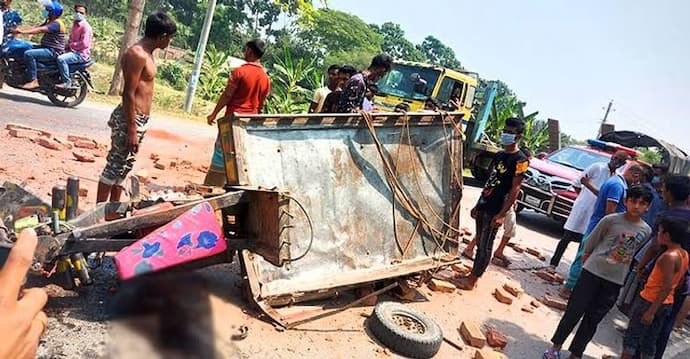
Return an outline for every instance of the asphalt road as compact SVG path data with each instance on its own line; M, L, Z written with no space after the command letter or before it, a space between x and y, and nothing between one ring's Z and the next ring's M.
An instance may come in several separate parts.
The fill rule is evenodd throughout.
M95 138L109 138L110 130L107 125L110 114L115 106L92 102L86 101L76 108L62 108L55 106L43 95L14 89L5 86L0 91L0 125L3 129L7 123L17 123L43 129L48 129L57 133L79 134ZM216 128L180 118L174 118L153 113L149 129L184 134L191 137L215 137Z

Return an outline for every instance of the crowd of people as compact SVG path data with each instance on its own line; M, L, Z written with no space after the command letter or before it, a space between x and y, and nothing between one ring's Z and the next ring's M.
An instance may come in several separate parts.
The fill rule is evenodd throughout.
M609 163L597 163L584 170L573 185L579 193L550 263L552 270L556 270L569 243L579 243L577 254L570 267L568 278L558 293L569 301L551 340L552 345L542 356L546 359L558 359L566 337L580 324L569 348L571 358L580 358L603 318L617 304L630 319L623 343L622 358L661 358L673 327L679 325L690 310L687 298L690 288L687 251L690 247L688 196L690 192L690 177L667 175L661 165L652 170L630 158L626 152L620 151L613 154ZM143 37L126 51L121 61L125 81L121 104L114 109L108 122L111 129L111 147L98 185L97 202L120 201L122 184L132 168L149 121L156 71L153 51L168 47L177 30L176 22L164 12L156 11L147 17ZM501 136L502 151L496 154L491 165L491 174L470 214L476 222L476 237L461 254L474 260L471 273L457 282L458 287L465 290L474 290L492 259L507 267L511 264L503 251L516 232L515 204L532 154L520 146L526 124L520 119L510 118L505 123ZM68 39L61 19L62 8L56 1L45 0L45 22L37 27L21 29L22 18L11 6L11 0L0 0L3 23L3 45L12 40L14 34L43 34L41 47L26 52L31 81L25 87L37 86L35 60L53 58L60 63L65 86L71 86L66 64L89 60L92 32L86 20L87 8L82 5L74 6L74 23ZM393 60L388 54L380 54L373 58L369 67L359 72L350 65L331 65L327 71L326 86L316 89L309 113L352 113L360 111L376 111L373 98L377 91L375 83L391 70ZM267 50L264 41L255 38L244 45L244 65L234 69L214 109L207 117L208 125L214 125L221 113L260 114L272 87L261 60ZM1 315L19 315L15 341L27 341L34 346L45 327L45 314L39 310L45 302L45 295L28 291L17 302L0 300ZM35 234L22 234L12 255L0 273L0 299L18 298L18 273L26 270L26 254L35 239ZM210 167L204 182L208 185L222 186L226 180L225 165L219 135L214 148ZM26 353L15 353L16 346L0 345L0 357L6 354L21 358ZM437 111L441 105L430 96L425 102L423 111ZM505 228L500 245L492 255L493 243L500 227ZM402 104L396 111L408 111Z
M568 300L567 307L551 339L552 345L543 354L543 359L560 359L562 346L573 330L578 327L569 347L570 359L581 358L603 318L617 304L630 320L623 339L622 358L662 358L672 330L682 324L690 311L690 275L687 252L690 248L690 176L668 175L667 166L657 165L650 167L635 160L622 150L614 153L608 163L597 163L584 170L573 185L579 194L564 227L564 233L555 250L549 268L555 272L569 243L579 243L577 254L570 267L567 279L558 294ZM470 214L476 222L476 236L460 255L474 260L471 273L455 283L460 289L473 290L489 265L494 241L500 226L504 227L503 239L493 255L495 264L509 266L503 250L514 235L515 221L514 209L524 174L529 166L530 155L518 146L526 125L518 118L509 118L500 137L504 149L497 153L491 165L491 174Z

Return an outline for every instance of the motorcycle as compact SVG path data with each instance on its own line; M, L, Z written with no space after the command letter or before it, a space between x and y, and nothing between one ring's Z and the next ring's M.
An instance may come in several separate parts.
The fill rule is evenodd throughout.
M39 84L38 88L30 90L23 89L21 86L29 81L28 74L28 66L24 58L24 51L33 48L30 43L18 40L11 40L7 45L3 46L0 58L0 89L4 83L16 89L40 93L47 96L51 103L57 106L70 108L78 106L85 100L89 88L94 89L91 77L88 68L93 65L93 61L69 65L69 72L72 82L72 86L68 88L56 88L55 85L63 83L58 69L58 65L55 59L43 61L37 61L37 76Z

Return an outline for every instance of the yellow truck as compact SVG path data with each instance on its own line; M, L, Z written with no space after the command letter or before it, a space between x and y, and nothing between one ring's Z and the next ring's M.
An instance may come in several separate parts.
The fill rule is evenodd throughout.
M426 99L430 97L436 98L440 104L441 110L462 112L462 128L465 133L464 149L465 167L469 168L477 179L482 180L488 178L488 167L494 154L498 151L497 147L483 136L485 128L496 91L496 83L488 82L481 92L481 101L475 101L475 97L478 93L479 79L476 73L455 70L423 63L396 61L391 71L382 78L377 84L377 92L375 98L376 107L384 111L392 111L402 104L406 105L411 113L422 110ZM475 103L482 105L475 109Z

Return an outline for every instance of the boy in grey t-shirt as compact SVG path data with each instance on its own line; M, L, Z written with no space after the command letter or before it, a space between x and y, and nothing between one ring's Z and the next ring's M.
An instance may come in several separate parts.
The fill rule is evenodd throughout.
M581 358L589 341L593 338L599 323L614 305L634 255L651 233L651 228L640 218L649 208L653 196L650 190L641 186L633 186L627 192L625 201L626 211L622 213L612 214L605 217L598 223L590 235L584 251L583 260L584 264L582 273L571 295L565 312L551 340L553 345L543 355L543 359L560 359L560 350L567 337L579 322L581 322L569 348L572 358Z

